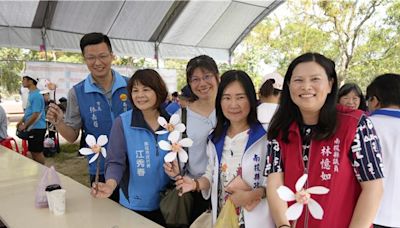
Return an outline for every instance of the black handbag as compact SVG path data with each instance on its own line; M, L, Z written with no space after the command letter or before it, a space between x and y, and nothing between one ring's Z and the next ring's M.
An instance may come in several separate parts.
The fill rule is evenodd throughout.
M30 135L30 130L33 125L40 119L42 113L39 114L39 115L33 123L33 124L28 127L29 128L22 131L19 131L17 126L16 135L17 137L23 140L28 140Z
M161 193L160 209L163 215L167 227L176 227L189 226L191 221L191 214L193 207L193 198L190 192L186 193L181 196L179 196L174 184L170 185L165 192Z
M167 227L189 227L191 220L191 215L193 207L193 198L192 194L186 193L181 196L178 195L178 190L176 190L174 182L171 182L167 187L166 191L160 193L160 210L164 218ZM182 114L181 116L182 122L186 127L187 110L184 108L182 108ZM187 137L186 130L182 135L183 139ZM179 164L179 157L177 157L178 161ZM180 172L182 171L180 168Z
M28 140L30 135L30 131L25 130L21 131L20 132L17 128L16 132L16 136L21 139L24 140Z

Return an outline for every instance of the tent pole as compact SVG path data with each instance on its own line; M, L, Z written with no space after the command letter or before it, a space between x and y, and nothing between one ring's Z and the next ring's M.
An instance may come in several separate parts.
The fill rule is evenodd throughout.
M42 37L42 43L45 54L45 60L48 61L47 52L46 42L45 37L46 33L45 29L46 31L45 27L42 27L41 33Z
M230 68L232 68L232 54L229 50L229 54L228 63Z
M155 53L153 54L156 56L154 56L156 60L156 64L158 70L159 67L159 58L158 53L159 55L158 50L158 45L156 41L154 44L154 49Z

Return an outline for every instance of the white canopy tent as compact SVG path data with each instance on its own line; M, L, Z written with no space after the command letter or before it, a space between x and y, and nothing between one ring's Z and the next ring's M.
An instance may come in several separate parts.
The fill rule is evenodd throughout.
M83 34L90 32L101 32L108 35L111 39L114 53L120 55L155 58L190 58L200 54L207 54L221 61L229 61L233 51L254 26L281 4L283 0L261 0L255 1L245 0L191 1L62 1L0 1L0 46L26 48L37 50L41 47L47 50L80 51L79 41Z

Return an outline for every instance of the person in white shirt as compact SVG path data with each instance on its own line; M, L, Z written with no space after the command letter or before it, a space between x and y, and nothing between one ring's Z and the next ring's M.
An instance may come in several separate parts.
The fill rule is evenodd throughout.
M267 147L266 133L256 116L256 94L251 79L245 72L238 70L229 70L222 75L216 99L216 108L217 124L213 132L209 137L207 148L207 153L209 158L205 174L198 178L193 179L187 176L182 177L178 176L176 181L177 189L184 193L192 191L201 192L204 198L211 198L212 210L212 220L214 225L224 206L228 203L228 198L233 203L238 220L238 227L255 228L263 227L270 228L274 227L266 200L265 189L266 178L262 174L261 169L264 167Z
M275 72L275 73L268 74L264 76L263 82L259 90L259 99L260 103L257 109L257 115L258 119L263 126L266 131L267 131L270 122L275 112L278 107L280 96L283 86L283 78L280 74Z
M370 119L375 127L382 148L383 170L385 178L383 179L384 185L384 191L382 200L376 217L374 223L374 228L396 227L400 227L400 198L398 194L400 191L400 145L399 141L400 129L400 75L396 74L386 74L376 77L367 88L367 92L368 108L371 113Z

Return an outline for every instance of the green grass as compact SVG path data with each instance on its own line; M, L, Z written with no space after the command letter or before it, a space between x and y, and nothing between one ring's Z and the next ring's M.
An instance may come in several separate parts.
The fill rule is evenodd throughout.
M86 158L78 155L79 145L77 144L72 144L67 143L59 145L61 146L60 153L57 153L54 157L50 157L46 158L46 166L50 166L53 165L57 171L65 175L70 177L80 183L84 185L89 186L89 179L88 170L87 166L88 162Z

